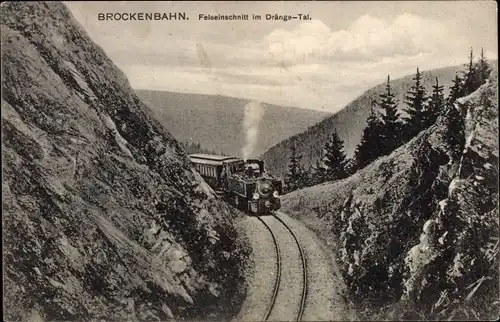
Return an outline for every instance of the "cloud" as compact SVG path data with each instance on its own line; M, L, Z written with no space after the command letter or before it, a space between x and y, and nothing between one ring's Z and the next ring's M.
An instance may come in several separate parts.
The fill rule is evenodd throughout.
M455 56L466 57L471 41L444 22L423 17L413 14L406 13L396 16L391 20L386 20L370 15L362 15L345 28L333 30L320 20L303 21L291 28L291 24L271 31L259 40L244 38L234 43L224 43L199 39L195 37L188 39L170 39L170 35L163 39L144 38L129 44L119 39L117 44L109 47L110 55L125 64L163 65L170 66L203 66L209 69L233 66L235 73L242 67L277 67L284 66L289 69L293 65L309 66L340 63L345 65L350 62L360 64L393 60L396 64L402 61L426 57L433 61L437 56L446 57Z
M432 53L446 49L445 43L448 47L453 36L443 23L411 14L401 14L390 22L368 15L363 15L356 20L346 29L332 30L319 20L308 21L300 24L294 29L289 31L279 29L272 32L266 37L268 56L276 60L283 60L291 63L308 60L312 58L327 59L346 59L356 61L376 61L383 58L397 55L410 56L428 53Z
M183 39L150 33L148 37L129 41L125 38L111 38L104 44L109 54L125 72L134 88L223 95L250 99L269 103L336 112L369 88L384 81L389 73L393 79L416 72L416 66L423 70L466 63L469 45L473 39L453 30L447 22L425 18L414 14L404 13L389 19L381 19L372 15L362 15L343 28L333 28L318 20L305 21L294 24L285 24L258 37L243 37L233 42L226 42L195 36ZM487 58L496 58L496 53L486 51Z

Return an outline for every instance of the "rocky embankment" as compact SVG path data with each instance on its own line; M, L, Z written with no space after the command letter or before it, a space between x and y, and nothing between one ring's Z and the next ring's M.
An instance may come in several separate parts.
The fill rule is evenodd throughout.
M125 77L87 35L63 4L52 2L7 2L1 6L2 84L2 163L4 287L4 317L9 321L34 319L49 320L86 320L95 319L118 320L224 319L237 312L245 292L245 284L242 279L243 264L248 256L248 247L239 242L233 224L234 216L226 205L216 200L212 191L193 170L184 152L168 132L151 116L150 112L134 93Z
M461 98L454 106L446 109L434 125L388 156L379 159L347 179L308 188L284 196L283 210L306 223L337 250L337 260L347 287L349 298L366 318L413 319L493 319L499 315L498 242L499 231L498 212L498 101L497 75L496 71L489 81L468 97Z

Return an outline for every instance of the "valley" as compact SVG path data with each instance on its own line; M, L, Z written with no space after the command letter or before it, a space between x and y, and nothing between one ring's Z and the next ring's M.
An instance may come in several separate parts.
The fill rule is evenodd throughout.
M214 151L222 151L228 155L238 156L242 157L242 150L246 143L246 139L244 129L245 107L251 101L243 99L214 95L194 94L154 91L136 90L137 94L151 109L160 122L171 131L172 135L181 142L199 143L203 148ZM272 146L289 137L302 131L329 116L329 113L289 107L285 107L262 103L262 110L259 116L258 133L256 144L251 156L256 157L263 153Z

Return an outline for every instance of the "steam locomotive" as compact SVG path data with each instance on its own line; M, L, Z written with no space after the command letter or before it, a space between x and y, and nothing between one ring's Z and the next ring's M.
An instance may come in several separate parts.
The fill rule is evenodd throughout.
M271 176L265 172L263 160L257 159L249 159L245 160L235 157L204 154L191 154L189 156L195 168L209 185L214 189L217 194L239 209L254 214L267 214L280 209L281 205L279 196L282 194L282 185L281 181Z

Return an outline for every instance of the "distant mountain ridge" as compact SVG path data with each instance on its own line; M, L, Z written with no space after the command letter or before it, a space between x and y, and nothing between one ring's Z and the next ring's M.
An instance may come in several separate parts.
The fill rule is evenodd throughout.
M243 128L244 112L245 106L252 100L216 95L168 92L169 91L135 90L137 94L151 109L157 118L170 132L177 140L185 142L199 142L203 148L215 151L223 151L232 155L241 156L241 151L246 142ZM292 107L285 107L261 102L263 109L263 114L258 127L259 129L258 140L252 155L257 156L263 153L272 146L291 136L304 131L310 126L332 115L331 113L310 110Z
M346 107L335 114L310 127L304 131L286 139L272 147L261 156L268 165L268 170L277 175L284 175L287 170L287 164L290 157L292 145L295 145L298 154L302 156L301 163L307 168L315 163L321 154L324 146L334 129L338 131L340 137L344 142L344 150L348 156L352 156L357 145L360 141L362 132L366 125L366 121L369 115L373 100L377 100L385 88L386 82L380 84L368 90L351 102ZM430 95L437 76L440 84L444 86L445 95L447 95L457 71L463 70L463 66L452 66L443 68L425 71L422 72L422 82ZM413 83L413 74L389 81L399 105L400 110L405 109L404 97ZM381 82L383 78L381 74Z

